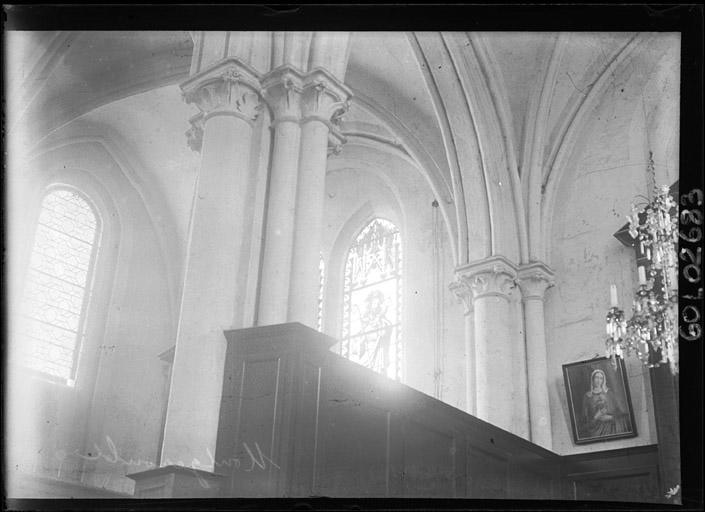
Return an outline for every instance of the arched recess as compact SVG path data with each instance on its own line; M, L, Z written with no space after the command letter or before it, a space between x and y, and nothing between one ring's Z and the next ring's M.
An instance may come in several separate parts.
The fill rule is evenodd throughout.
M399 228L403 246L402 341L404 350L402 373L406 383L429 394L434 394L434 381L443 357L448 362L443 385L449 390L443 398L456 406L461 405L454 386L464 382L459 362L464 356L463 319L454 297L445 284L452 281L456 264L451 243L433 191L424 177L410 159L398 154L399 151L360 137L349 140L340 154L329 159L327 179L323 251L326 267L324 318L324 332L336 338L341 335L343 307L343 280L347 252L356 235L372 220L377 217L389 220ZM437 353L438 362L428 358L430 354Z
M516 148L519 142L515 140L513 127L514 123L510 106L508 94L501 71L498 67L496 58L491 48L479 33L467 33L468 38L474 50L477 60L485 77L487 92L489 92L495 119L498 125L495 129L500 129L503 144L506 169L507 184L510 190L512 208L516 225L514 234L510 231L509 236L517 235L518 241L519 260L523 263L528 262L528 238L525 209L519 172ZM495 136L490 134L490 138Z
M549 135L548 119L558 71L564 47L565 34L558 34L554 40L553 47L542 73L544 79L536 84L536 88L531 95L527 110L525 133L523 147L522 166L524 170L521 177L526 208L528 239L528 255L529 261L538 261L541 257L541 233L540 216L542 205L542 186L544 155Z
M47 187L58 185L74 187L91 199L103 220L103 238L97 263L96 281L87 326L85 351L74 388L70 390L42 385L32 386L34 410L26 421L43 427L36 439L20 445L25 447L41 441L46 447L44 458L28 462L48 476L100 486L109 481L108 489L130 493L134 483L124 475L139 469L109 463L85 456L96 444L105 447L108 438L125 453L125 460L155 461L157 441L161 424L161 405L163 400L162 363L157 356L173 343L173 315L164 252L160 245L158 232L143 197L103 142L94 138L73 138L67 137L36 153L19 165L14 161L10 171L13 183L11 200L13 235L28 231L26 236L15 236L11 242L15 253L13 274L22 275L21 267L31 249L31 226L35 225L42 198ZM21 377L13 382L21 387L25 382Z
M581 149L580 143L596 120L594 114L604 100L610 84L621 82L629 83L629 87L622 87L630 92L636 90L643 91L652 77L651 73L634 73L634 63L640 63L639 66L659 66L664 55L654 59L655 52L664 52L667 48L659 46L659 38L652 34L638 34L627 43L611 60L605 67L565 128L562 136L558 138L557 147L553 152L555 156L553 162L547 162L542 170L544 174L540 191L529 191L543 194L542 208L540 213L541 235L541 259L550 265L552 223L562 181L571 179L576 171L575 160ZM534 216L529 222L540 222ZM623 111L619 115L632 115Z
M402 214L398 204L385 204L378 200L376 201L366 201L357 207L356 211L347 219L337 233L332 244L327 243L322 252L326 271L323 312L323 320L324 332L334 337L339 338L342 331L343 320L342 311L343 284L347 254L351 244L357 233L374 219L378 217L387 218L404 232L404 224Z
M19 329L20 338L13 336L16 343L15 347L23 352L21 364L37 372L38 376L69 386L74 385L84 347L84 328L87 317L92 313L91 300L103 229L101 216L90 197L78 189L58 182L47 189L41 201L39 218L34 227L34 240L30 257L29 270L24 280L23 305L21 315L23 327Z
M604 331L604 314L609 305L608 289L613 282L617 286L619 302L629 304L631 291L638 287L634 252L611 236L626 222L625 215L630 214L630 204L637 195L647 196L648 181L646 171L649 150L664 143L655 135L669 133L662 122L676 129L678 115L646 122L651 112L658 108L667 111L678 108L678 82L672 78L678 75L678 44L665 34L651 37L633 51L609 77L609 85L586 113L561 173L554 176L555 200L550 206L552 220L546 246L557 281L546 302L548 376L551 411L567 411L560 369L562 363L590 358L604 352L604 343L598 334ZM615 448L656 442L657 434L654 421L649 372L636 358L625 358L638 434L636 439L621 441ZM554 450L560 453L574 453L590 447L575 447L561 415L553 415L552 422ZM677 137L673 144L664 144L660 158L664 178L675 179L678 158ZM654 87L649 100L644 93Z
M94 279L84 325L83 341L73 387L55 383L26 374L20 365L11 368L8 384L11 410L17 410L9 429L12 449L10 456L17 460L19 472L24 472L31 468L39 473L80 482L82 471L82 459L66 457L74 450L82 450L85 443L101 366L102 353L111 314L111 305L117 286L117 267L124 231L116 201L104 182L90 169L58 159L51 152L24 163L22 186L15 189L10 199L9 223L15 233L24 232L12 238L9 245L14 253L10 273L14 282L12 304L19 304L27 275L28 265L43 200L49 191L59 188L76 190L92 204L101 223L101 238L94 264ZM10 353L14 352L13 342L20 339L12 333L9 340ZM16 311L11 311L9 324L14 325ZM35 404L33 408L26 408L27 403Z
M35 159L46 153L77 144L93 144L100 147L114 163L121 176L125 178L135 197L147 213L147 221L157 238L166 275L170 310L169 314L175 330L181 290L181 279L183 267L184 242L177 232L176 223L164 197L151 175L142 163L134 156L137 152L127 144L117 131L107 126L78 121L67 128L44 141L30 155L27 159Z
M467 211L458 214L468 226L468 239L474 243L459 247L461 263L477 260L493 254L500 254L514 261L522 259L525 252L526 237L522 203L518 177L507 158L505 146L495 142L504 138L498 111L498 99L492 97L484 70L475 53L472 43L465 34L412 33L409 38L421 68L433 101L446 152L446 156L453 175L453 191L456 202L462 200Z
M384 217L376 216L358 231L349 245L346 257L343 297L343 324L340 355L392 379L401 380L403 351L402 345L403 273L403 242L398 226Z
M458 264L459 247L467 237L467 225L458 221L455 200L448 180L437 163L424 145L399 119L377 102L358 91L353 89L353 104L358 105L373 114L386 129L395 136L395 140L383 142L398 145L400 150L407 154L413 161L417 170L421 173L437 198L452 247L455 263ZM367 136L367 145L369 146L371 140L375 140L375 134L362 134ZM344 134L348 136L344 128ZM385 148L388 152L391 148ZM355 142L353 138L350 142Z

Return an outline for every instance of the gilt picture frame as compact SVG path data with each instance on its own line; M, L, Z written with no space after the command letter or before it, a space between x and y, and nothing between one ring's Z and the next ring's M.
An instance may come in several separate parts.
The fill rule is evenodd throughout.
M573 439L577 445L634 437L638 436L633 410L624 360L617 357L615 366L606 356L562 365Z

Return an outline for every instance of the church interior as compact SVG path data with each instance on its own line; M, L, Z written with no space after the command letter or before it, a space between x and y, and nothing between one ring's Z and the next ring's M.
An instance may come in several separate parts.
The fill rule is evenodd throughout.
M652 198L658 186L677 187L679 173L680 37L670 32L406 32L10 31L6 34L6 205L8 340L6 383L6 485L8 497L109 498L345 496L584 500L681 503L678 379L666 365L650 368L634 355L606 360L605 317L612 306L629 310L642 279L638 251L624 234L633 203Z

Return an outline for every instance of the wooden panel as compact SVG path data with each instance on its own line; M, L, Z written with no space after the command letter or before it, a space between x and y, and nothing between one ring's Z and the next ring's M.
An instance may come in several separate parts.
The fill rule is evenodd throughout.
M271 473L277 469L270 460L274 451L277 418L278 384L280 373L280 362L278 358L258 361L246 361L244 368L244 384L240 399L236 440L231 457L240 462L232 473L232 488L236 495L247 496L272 496L274 480Z
M658 487L658 480L655 468L636 468L629 471L609 471L577 479L572 479L574 487L574 499L581 500L602 500L640 502L659 501L653 494Z
M319 428L319 439L317 469L317 483L316 494L330 496L380 497L387 495L388 462L387 449L387 411L364 404L354 398L326 393L322 398Z
M659 494L664 495L670 489L681 483L680 438L679 403L679 377L672 375L668 366L663 366L649 369L653 399L654 414L658 439L658 460L660 472L659 479L661 485ZM680 494L670 502L676 504L681 504Z
M646 502L657 503L663 501L659 488L658 463L658 450L656 445L636 447L588 453L564 457L562 463L567 499L623 501Z
M507 457L497 454L491 453L470 445L467 452L467 471L469 483L468 487L469 491L469 498L498 499L502 499L507 497L509 461Z
M403 430L403 440L404 474L402 490L405 497L455 497L455 460L456 446L452 435L436 431L414 421L407 421Z
M553 489L554 485L552 475L539 471L534 468L518 465L512 465L510 469L510 483L507 497L519 499L549 499L553 498Z
M298 323L227 332L228 348L219 430L217 458L231 457L249 461L245 443L252 449L258 447L281 466L275 471L256 471L230 470L232 478L223 495L233 496L431 497L507 498L544 497L554 485L560 470L560 457L531 443L415 390L362 367L329 351L330 339Z
M310 496L315 494L316 462L318 447L318 407L321 372L320 367L304 362L301 373L300 385L297 389L296 382L291 386L299 394L296 406L291 419L292 426L290 430L292 438L286 439L287 432L282 432L282 439L279 453L285 455L287 443L291 445L291 455L290 466L286 471L292 475L285 495L294 496Z

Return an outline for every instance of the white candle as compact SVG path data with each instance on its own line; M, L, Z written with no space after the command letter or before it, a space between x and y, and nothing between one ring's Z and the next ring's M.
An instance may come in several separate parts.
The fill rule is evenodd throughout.
M639 266L638 268L638 272L639 284L641 285L645 285L646 283L645 267L643 266Z
M668 272L669 278L669 282L670 286L674 289L678 287L678 282L676 270L672 267L670 267Z
M614 307L618 307L617 290L616 284L611 284L610 288L611 306Z

